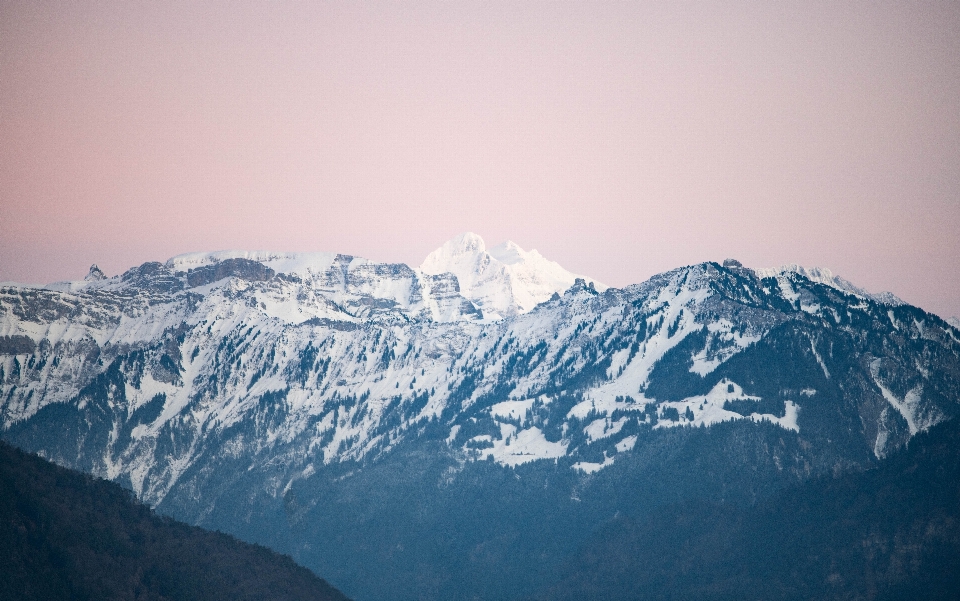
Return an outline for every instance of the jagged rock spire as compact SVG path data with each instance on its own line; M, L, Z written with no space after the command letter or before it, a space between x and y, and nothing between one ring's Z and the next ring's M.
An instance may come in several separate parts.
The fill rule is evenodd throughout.
M84 279L87 281L100 281L108 278L101 269L95 264L91 265L91 266L87 275Z

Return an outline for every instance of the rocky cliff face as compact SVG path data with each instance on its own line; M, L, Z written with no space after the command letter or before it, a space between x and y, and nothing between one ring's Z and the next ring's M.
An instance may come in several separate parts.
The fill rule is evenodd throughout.
M869 466L919 432L960 412L960 331L931 314L795 268L760 273L735 264L706 263L674 270L625 289L609 289L582 279L498 279L513 286L536 281L520 295L544 300L497 313L477 288L490 264L466 288L460 275L329 254L213 253L182 256L132 269L121 276L35 288L10 286L0 289L0 404L4 438L66 465L120 481L162 511L289 551L358 599L393 598L503 598L530 590L581 539L616 512L637 513L668 500L693 496L751 502L785 484L827 471ZM347 539L338 557L316 553L310 541L320 536ZM376 565L384 577L372 584L355 565ZM409 568L431 575L413 583L400 577Z

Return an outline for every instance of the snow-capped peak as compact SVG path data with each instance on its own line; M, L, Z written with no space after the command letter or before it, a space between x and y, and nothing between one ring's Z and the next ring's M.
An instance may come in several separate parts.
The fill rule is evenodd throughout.
M530 311L538 304L550 299L554 293L561 293L569 288L580 278L593 283L597 290L602 291L607 287L590 278L571 273L556 263L545 258L535 250L526 251L512 241L507 241L488 250L484 241L479 235L467 232L456 236L428 255L420 267L422 273L434 275L453 272L459 282L461 294L475 303L487 317L500 318Z

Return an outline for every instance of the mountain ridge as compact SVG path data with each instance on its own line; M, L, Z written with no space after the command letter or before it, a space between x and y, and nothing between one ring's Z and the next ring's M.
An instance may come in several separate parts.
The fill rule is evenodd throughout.
M609 287L594 279L569 272L556 263L546 259L535 250L526 251L512 241L505 241L488 250L483 239L477 234L466 232L449 240L428 255L418 268L410 268L401 263L381 263L354 256L328 252L301 252L230 250L182 253L168 259L161 264L174 272L184 272L234 259L262 263L276 272L295 275L318 275L329 269L337 260L382 266L402 266L425 275L434 276L454 275L458 293L465 285L459 280L468 280L467 289L472 289L485 270L494 271L495 287L502 287L508 298L495 299L490 304L495 318L527 312L536 305L549 299L553 293L561 293L581 279L594 285L601 293ZM794 263L776 267L746 268L739 261L728 259L730 266L751 271L761 278L780 277L787 273L799 274L810 280L889 305L907 304L891 292L872 293L835 274L829 268L804 266ZM31 285L4 281L0 285L42 288L64 291L77 291L116 278L109 278L94 264L86 277L81 280L66 280L43 285ZM510 289L520 275L534 281L525 283L541 290L522 290L523 304L512 302ZM466 288L463 294L475 303L491 293L480 290L471 295ZM521 274L505 273L505 269L518 265L525 268Z

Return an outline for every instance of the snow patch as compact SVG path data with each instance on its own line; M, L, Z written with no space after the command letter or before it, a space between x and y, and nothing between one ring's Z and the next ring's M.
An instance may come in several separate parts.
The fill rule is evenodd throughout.
M810 343L812 352L814 356L818 363L821 367L826 379L830 379L830 373L822 358L818 352L815 345L813 338L808 336Z
M555 459L565 456L568 442L564 441L552 442L548 441L540 429L535 427L518 431L511 424L501 424L501 440L492 440L494 447L480 450L480 458L492 457L494 461L503 465L514 466L542 459ZM489 441L491 437L476 437L471 440L480 441L484 439Z
M614 463L614 458L605 456L603 463L580 462L574 463L572 467L587 474L592 474Z
M637 435L633 435L625 438L616 444L615 446L618 452L625 452L634 448L637 440Z
M592 442L613 436L620 432L627 421L626 416L614 422L608 417L595 420L585 427L583 431L589 442Z
M883 385L879 378L879 370L881 359L876 359L871 362L870 367L872 378L886 401L899 412L906 422L911 436L927 429L940 421L939 415L932 415L924 419L920 417L920 405L922 398L922 383L918 385L906 393L903 399L898 398L890 389Z
M675 408L681 418L677 421L661 418L654 428L661 428L685 426L707 426L727 421L743 419L750 419L754 421L766 421L794 431L799 431L797 423L798 406L791 401L785 401L785 414L782 418L775 415L754 413L747 416L723 408L728 401L760 401L761 397L745 395L741 386L725 378L719 382L705 395L689 397L680 401L660 403L660 414L663 415L663 408Z
M492 416L507 419L520 420L521 426L524 423L527 411L533 406L534 399L526 400L515 400L498 403L491 406L490 411Z
M705 346L702 350L691 357L692 364L689 371L703 377L715 370L718 366L733 356L761 339L761 335L749 335L733 330L733 324L728 320L722 318L707 325L709 335ZM714 341L719 341L722 345L717 345Z

